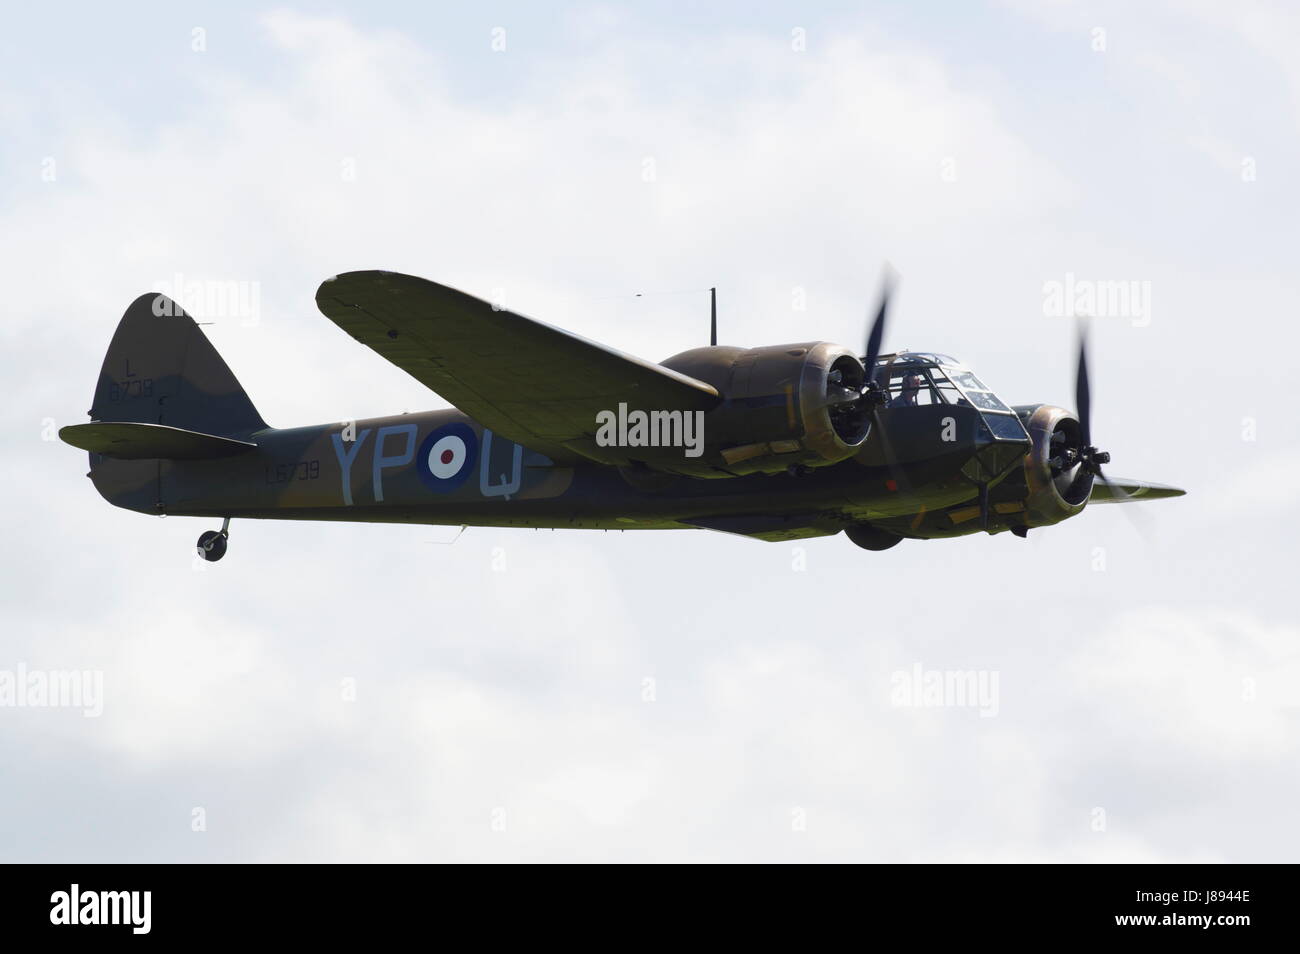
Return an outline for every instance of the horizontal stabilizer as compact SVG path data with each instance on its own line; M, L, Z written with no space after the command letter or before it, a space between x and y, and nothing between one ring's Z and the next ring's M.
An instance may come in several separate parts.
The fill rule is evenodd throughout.
M1090 499L1090 503L1123 503L1132 501L1181 496L1185 494L1184 489L1147 481L1142 481L1125 478L1108 477L1105 481L1094 481Z
M230 457L255 449L257 444L158 424L127 422L92 422L62 427L58 436L68 444L90 452L117 459L130 460L150 459L199 460Z

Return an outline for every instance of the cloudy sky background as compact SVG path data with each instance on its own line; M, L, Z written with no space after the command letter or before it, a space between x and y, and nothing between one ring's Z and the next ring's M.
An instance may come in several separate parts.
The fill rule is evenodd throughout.
M9 861L462 860L1295 861L1300 654L1293 596L1297 427L1293 417L1300 94L1300 15L1257 3L816 4L745 3L709 5L356 5L140 5L129 17L88 4L19 6L0 37L0 242L5 428L2 668L103 670L106 697L98 720L69 709L0 709L0 858ZM55 427L83 421L106 345L127 302L173 276L259 283L259 321L217 320L206 330L269 422L285 427L445 405L315 312L315 286L338 271L378 267L425 275L656 361L707 339L707 286L719 286L722 342L748 345L817 339L858 344L884 259L903 275L888 345L956 354L1010 401L1072 403L1072 324L1044 315L1044 282L1078 278L1151 282L1151 321L1101 320L1094 335L1094 431L1120 474L1186 486L1188 497L1149 504L1145 538L1112 506L1029 536L917 542L870 554L837 537L775 545L707 533L468 531L450 548L448 529L236 521L225 561L196 569L191 546L212 521L150 518L108 507L85 479L85 456L50 438ZM999 711L892 706L890 677L922 667L999 673Z

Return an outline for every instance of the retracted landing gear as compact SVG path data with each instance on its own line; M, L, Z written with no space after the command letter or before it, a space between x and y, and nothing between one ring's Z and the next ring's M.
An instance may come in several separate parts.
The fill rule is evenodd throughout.
M228 517L223 520L222 530L212 530L204 532L199 538L197 544L198 555L204 560L210 562L215 562L219 560L225 555L228 543L230 518Z
M864 549L875 551L887 550L901 542L903 538L899 535L864 524L858 524L846 528L845 534L856 545Z

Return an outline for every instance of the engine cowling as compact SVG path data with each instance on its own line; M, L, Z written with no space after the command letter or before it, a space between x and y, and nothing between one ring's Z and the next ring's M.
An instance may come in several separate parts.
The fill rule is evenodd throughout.
M705 453L698 461L674 460L663 462L678 472L696 471L707 476L719 476L783 472L792 468L828 466L853 456L868 436L871 420L870 408L859 397L866 378L861 359L848 348L824 341L748 349L728 347L699 348L662 361L664 366L712 384L724 398L723 404L704 415Z
M1055 524L1077 515L1087 506L1095 476L1082 464L1083 437L1079 419L1062 408L1050 405L1040 405L1032 408L1017 409L1031 439L1031 449L1024 457L1023 474L1026 490L1024 517L1026 527L1038 527Z

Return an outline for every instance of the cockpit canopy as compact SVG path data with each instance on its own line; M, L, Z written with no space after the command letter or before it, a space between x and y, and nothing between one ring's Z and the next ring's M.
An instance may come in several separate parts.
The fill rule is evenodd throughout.
M904 351L891 355L883 355L878 359L874 377L887 391L887 409L940 404L974 407L980 411L994 436L1001 440L1026 440L1027 436L1016 414L971 371L949 356L937 353Z

